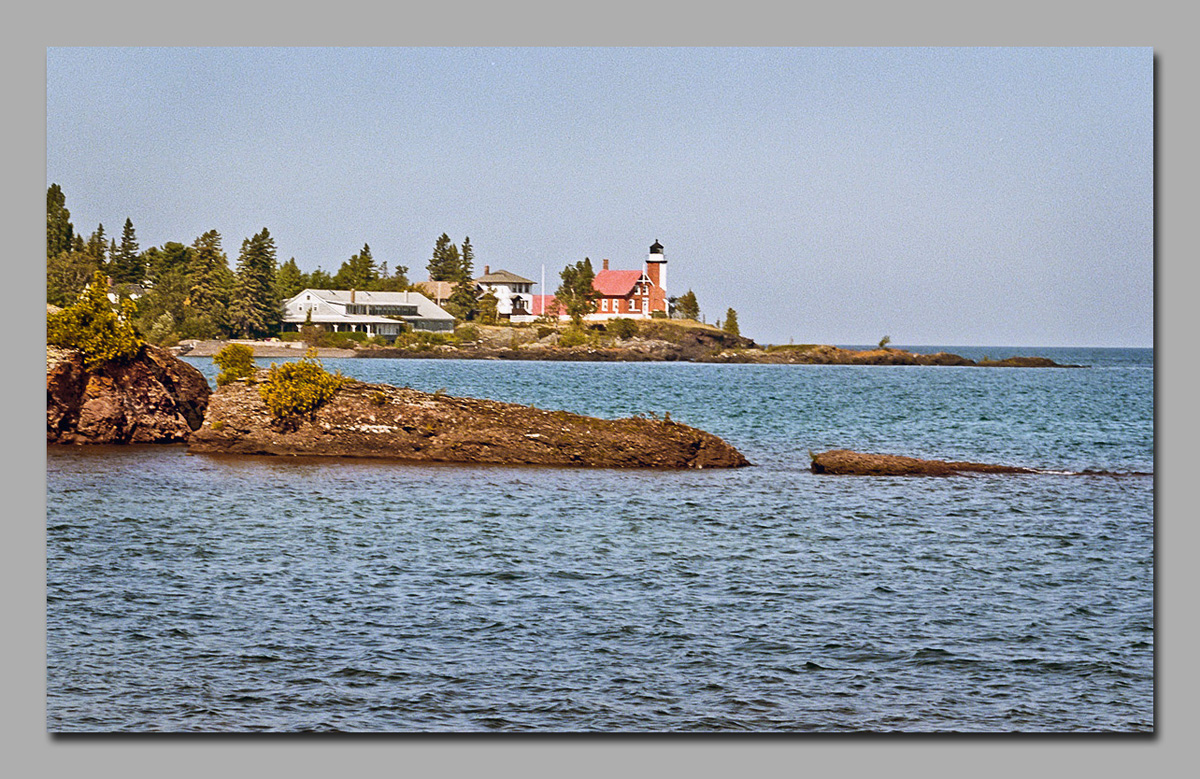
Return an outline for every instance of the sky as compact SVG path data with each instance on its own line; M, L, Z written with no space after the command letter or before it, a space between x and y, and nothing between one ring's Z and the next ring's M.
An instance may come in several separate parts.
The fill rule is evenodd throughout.
M736 309L742 333L761 343L873 344L887 334L894 345L1151 346L1153 342L1154 220L1154 68L1152 48L887 48L391 49L335 48L47 48L46 182L62 186L76 231L87 235L101 222L112 236L131 218L142 248L219 231L232 266L243 240L268 227L281 260L333 272L365 244L390 267L408 265L410 280L423 280L436 238L444 232L475 247L476 271L506 269L555 289L561 268L588 256L596 267L641 268L655 239L665 247L669 296L693 290L709 323Z

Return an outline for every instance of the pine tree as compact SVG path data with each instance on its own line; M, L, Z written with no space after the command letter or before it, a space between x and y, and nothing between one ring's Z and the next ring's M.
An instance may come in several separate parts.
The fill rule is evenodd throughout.
M98 263L87 252L72 250L62 252L47 260L46 280L47 284L47 302L63 308L76 300L99 267Z
M369 245L365 244L360 253L354 255L344 262L334 278L334 283L338 289L347 289L366 290L372 288L379 275L372 256Z
M276 274L276 295L280 301L286 300L294 296L306 287L304 275L299 269L294 257L280 266Z
M387 270L387 263L383 262L380 267L380 277L376 284L375 288L381 291L388 291L397 292L409 290L412 286L407 278L408 266L397 265L392 275L388 275Z
M47 235L46 296L47 302L62 307L73 303L84 289L95 271L99 269L101 264L86 253L82 236L75 234L65 202L65 197L58 184L52 184L47 191Z
M490 290L489 290L478 299L479 319L481 323L489 325L495 325L498 319L498 297Z
M473 280L460 278L447 301L445 307L448 312L460 319L468 320L474 318L478 305L477 289Z
M147 278L153 281L153 285L137 303L137 323L142 332L163 331L164 316L170 316L170 322L166 330L150 340L160 344L176 338L175 328L182 320L189 291L187 277L192 258L193 249L177 242L169 242L160 247L151 247L144 252L147 270Z
M430 281L458 281L460 274L460 259L457 248L451 241L447 233L443 233L436 241L433 253L427 265Z
M567 265L560 273L561 283L555 294L556 301L571 318L576 326L581 326L583 317L595 311L598 294L593 285L595 274L589 258L585 257L584 260L573 265Z
M474 256L473 249L468 235L464 240L461 247L459 262L459 279L469 281L473 280L473 260Z
M107 244L107 237L102 223L97 228L89 237L85 245L84 251L93 259L98 269L104 269L105 265Z
M335 289L333 278L330 274L322 269L318 266L312 273L308 275L307 280L304 286L307 288L327 290L325 289Z
M123 229L120 247L116 249L113 255L109 274L112 278L114 283L139 283L144 280L145 270L136 237L132 221L127 218Z
M243 241L239 257L229 312L230 323L236 331L249 338L263 337L278 330L281 317L280 302L276 293L276 251L274 242L265 226L260 233Z
M64 252L74 250L74 230L70 220L70 213L65 204L65 196L58 184L53 184L48 188L47 197L47 259L55 258Z
M221 247L221 237L217 231L211 230L198 237L192 246L192 254L187 275L188 294L181 334L184 338L212 338L229 332L228 319L228 307L234 281L233 275L228 266L227 258Z
M699 320L700 314L700 308L696 297L693 291L689 289L686 293L678 298L675 309L676 315L681 319Z
M734 336L739 336L740 333L736 311L730 307L727 311L724 322L723 331Z

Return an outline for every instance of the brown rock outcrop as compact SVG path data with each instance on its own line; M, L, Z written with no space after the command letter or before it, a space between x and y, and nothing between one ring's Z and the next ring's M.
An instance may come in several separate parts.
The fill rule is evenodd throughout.
M1018 474L1030 474L1038 471L1025 468L969 462L949 462L934 460L926 460L904 456L860 453L849 450L833 450L813 455L811 468L814 473L840 475L903 476L924 475L944 476L967 472Z
M92 369L86 368L81 353L47 347L47 443L68 444L176 443L184 441L201 425L211 391L201 372L160 348L145 344L137 357L123 364L111 364Z
M746 466L750 464L737 450L715 435L667 420L636 418L609 420L480 399L460 398L410 389L352 381L294 430L285 430L274 424L256 386L239 380L218 389L211 399L203 426L190 439L188 453L382 458L421 462L517 464L564 466L679 469Z

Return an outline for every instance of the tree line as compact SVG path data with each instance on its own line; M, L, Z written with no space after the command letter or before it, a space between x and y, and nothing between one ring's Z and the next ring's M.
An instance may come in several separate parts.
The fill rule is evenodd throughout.
M367 291L405 291L418 289L408 280L408 266L399 265L389 271L387 262L375 262L368 244L342 263L335 274L320 268L302 273L294 258L278 263L275 242L267 229L243 240L233 269L229 264L219 232L210 229L188 244L173 241L141 250L131 218L125 219L119 242L100 225L86 237L75 231L61 186L52 183L47 192L47 302L63 308L77 300L98 272L111 281L113 293L124 299L136 298L133 324L151 343L166 344L182 340L238 337L259 338L278 334L282 321L281 303L305 289L353 289ZM445 232L438 237L426 266L431 281L452 283L452 291L443 308L462 321L496 322L498 299L490 292L480 293L474 281L474 249L468 236L457 246ZM598 295L592 285L596 274L588 258L563 268L555 298L576 324L596 309ZM700 309L692 290L668 301L670 317L700 320ZM731 307L726 314L724 329L737 335L737 314Z
M133 324L151 343L166 344L180 340L240 337L259 338L278 334L282 320L281 303L305 289L354 289L366 291L406 291L416 289L408 278L408 266L376 262L368 244L342 263L335 274L318 267L312 272L302 272L293 258L279 264L275 242L267 228L243 240L233 268L222 245L222 236L215 230L207 231L188 244L175 241L141 250L131 218L126 219L119 242L100 225L86 238L74 228L61 186L52 183L47 192L47 302L61 308L76 302L98 272L111 283L110 291L124 300L134 300ZM453 281L457 285L447 309L465 319L481 309L471 279L474 251L467 237L459 248L444 233L437 241L428 265L431 279Z

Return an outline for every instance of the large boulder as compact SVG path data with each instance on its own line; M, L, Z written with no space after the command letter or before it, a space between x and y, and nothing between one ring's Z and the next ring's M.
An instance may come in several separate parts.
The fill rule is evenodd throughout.
M157 347L145 344L133 359L119 364L112 363L89 369L78 351L47 347L47 442L58 444L178 443L186 441L202 423L211 391L201 371Z
M211 399L203 426L189 439L189 453L206 454L281 455L386 458L406 461L668 469L738 467L750 464L735 448L714 435L665 419L634 418L607 420L519 405L350 381L313 414L280 426L273 418L256 385L241 379L218 389Z

